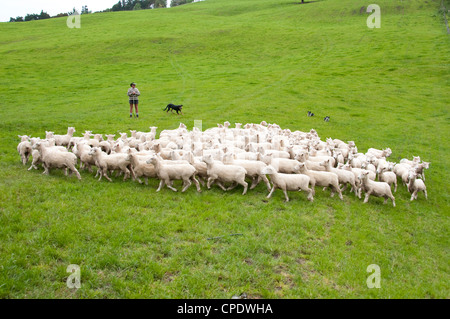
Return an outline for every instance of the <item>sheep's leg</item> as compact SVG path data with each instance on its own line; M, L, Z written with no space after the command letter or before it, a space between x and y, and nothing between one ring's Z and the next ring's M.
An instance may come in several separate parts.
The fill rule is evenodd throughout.
M159 192L164 185L164 183L165 183L163 179L161 179L160 182L158 189L155 191Z
M348 184L346 182L344 186L341 190L341 192L343 192L348 188Z
M426 189L423 190L425 198L427 199L427 193Z
M198 192L201 192L201 190L199 182L196 178L195 176L196 175L192 176L193 181L196 186Z
M184 189L183 187L182 192L185 192L189 187L192 183L188 177L187 179L185 179L183 180L183 184L185 184Z
M248 183L243 180L240 184L244 186L244 190L242 194L243 195L245 195L247 191L248 185Z
M233 182L231 186L229 186L226 190L228 191L234 189L236 187L237 187L238 184L235 182Z
M270 183L266 176L264 175L262 175L260 176L262 180L263 180L267 187L268 191L270 191L271 187Z
M289 202L289 198L287 194L287 190L285 189L283 189L283 192L285 196L285 202Z
M112 182L112 179L108 177L107 173L107 169L105 167L105 169L101 171L101 173L100 180L103 175L109 182Z
M218 181L216 182L219 187L224 191L228 191L227 190L224 186L221 181Z
M394 185L394 192L398 191L397 190L397 180L395 179L393 183Z
M313 199L312 189L308 188L305 189L308 193L307 199L312 202L313 202L314 198Z
M364 203L367 203L369 199L370 195L370 192L367 192L365 195Z
M258 178L254 177L252 179L252 183L250 187L250 189L254 189L258 184L260 180L260 179L259 175Z
M332 187L335 187L340 199L343 200L342 192L341 191L339 187L339 185L336 185Z
M65 174L64 172L65 176L68 176L68 169L69 168L65 167Z
M136 175L132 166L130 164L128 167L131 173L132 179L135 180L136 180Z
M172 190L172 191L177 192L177 189L172 186L173 184L173 182L168 179L166 179L165 182L167 187Z
M214 180L214 178L210 177L209 176L207 183L207 188L210 189L211 188L211 184Z
M128 168L126 167L122 167L124 168L120 168L122 169L120 170L124 172L124 176L123 181L124 181L130 177L130 172Z
M148 177L145 177L145 185L148 185Z
M414 192L412 194L410 201L412 201L416 198L417 194L417 190L414 190Z
M267 197L267 198L271 198L272 195L275 189L275 186L273 186L270 192Z
M81 176L77 169L76 170L75 166L72 166L70 167L71 173L73 173L71 172L75 173L76 177L77 175L78 180L81 180Z
M43 162L44 172L41 174L49 175L49 167L44 163Z

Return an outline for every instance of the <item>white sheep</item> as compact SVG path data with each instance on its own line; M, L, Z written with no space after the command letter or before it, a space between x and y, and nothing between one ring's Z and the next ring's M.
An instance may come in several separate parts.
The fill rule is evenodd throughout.
M335 192L337 192L341 200L343 200L343 196L339 187L339 181L338 177L335 173L318 171L310 170L307 168L305 163L299 162L297 166L295 167L296 171L302 174L306 175L310 177L310 181L311 187L313 191L313 195L315 195L315 186L330 187L331 189L331 197L333 197Z
M415 173L412 169L410 172L409 170L408 181L408 191L412 194L410 200L412 201L415 199L417 199L417 195L419 191L423 191L426 199L427 199L427 192L426 187L422 179L417 179L417 173Z
M207 188L210 189L213 182L216 181L220 188L225 191L233 189L237 184L243 185L244 189L242 195L246 194L248 186L248 183L245 181L246 171L243 167L234 165L227 165L221 164L214 160L211 154L207 155L203 155L202 160L207 164L207 171L208 177ZM227 189L223 186L222 182L230 182L234 184Z
M364 203L368 202L370 195L378 197L384 197L385 199L384 203L385 205L389 197L392 201L394 208L395 206L395 198L392 194L390 185L385 182L376 182L369 179L369 172L362 172L358 178L361 182L363 186L365 192L365 196Z
M328 159L324 161L319 164L324 167L325 167L326 171L329 172L334 173L338 176L339 182L340 183L344 185L344 188L340 191L345 191L348 185L346 184L350 184L352 187L350 191L354 191L356 196L358 196L358 192L357 187L355 183L355 175L347 170L335 168L331 166L331 162L330 159Z
M270 165L261 170L261 173L269 175L273 185L267 198L271 198L272 195L275 189L282 189L285 196L286 202L288 202L289 198L286 191L298 191L305 190L308 194L307 199L312 202L313 200L313 190L308 187L310 182L310 177L306 175L300 174L288 174L278 173L276 169Z
M93 172L91 165L96 165L96 163L94 157L88 153L91 151L91 147L83 142L80 142L76 144L76 150L77 154L80 159L80 169L85 169L87 166L87 168L89 172Z
M192 165L188 164L184 164L170 165L164 164L162 160L155 155L154 155L147 160L147 164L151 164L154 165L157 175L160 180L160 184L157 190L158 193L165 184L170 189L176 192L178 190L172 186L174 180L183 180L183 187L182 192L186 191L188 187L192 184L190 179L195 183L198 192L202 192L198 181L195 177L196 173L196 169Z
M26 165L32 152L32 145L30 141L29 142L29 137L26 135L18 135L19 138L21 138L21 142L18 144L17 149L18 152L21 158L23 166L24 165Z
M153 164L147 164L146 160L142 160L138 154L129 152L127 160L128 159L130 161L135 175L136 180L140 183L142 183L141 177L143 176L145 180L145 184L148 185L148 179L149 177L154 178L158 177L157 176L155 168Z
M63 135L55 135L53 136L55 139L57 147L58 146L62 146L69 147L69 144L74 132L75 132L75 128L73 127L68 127L67 134Z
M81 180L81 176L75 166L77 162L77 158L75 154L68 152L62 152L57 149L44 146L41 142L38 142L32 147L40 152L40 159L43 165L44 169L43 174L49 175L50 168L65 168L65 173L67 177L67 171L69 168L71 174L72 172L75 173L78 179Z
M133 170L131 167L131 162L127 158L127 154L117 153L119 154L111 154L109 155L101 151L101 149L97 147L93 147L88 154L94 157L95 164L98 168L98 172L100 176L99 181L104 177L111 182L113 181L107 175L108 171L113 170L119 170L124 173L124 182L131 174L135 179Z
M254 189L258 185L261 180L263 180L267 187L268 191L270 191L271 187L270 183L265 174L261 173L262 169L266 167L266 164L260 161L240 160L234 160L232 155L234 154L230 153L225 155L224 160L224 164L229 165L237 165L242 167L247 171L246 176L252 179L252 185L250 186L250 190Z
M397 177L395 173L391 171L393 168L392 162L386 166L381 166L381 167L377 169L378 176L380 181L388 183L390 186L394 185L394 192L396 192L397 188Z

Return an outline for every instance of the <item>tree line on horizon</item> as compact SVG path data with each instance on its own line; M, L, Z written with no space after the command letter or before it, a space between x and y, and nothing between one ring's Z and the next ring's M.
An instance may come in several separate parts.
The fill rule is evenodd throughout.
M120 0L110 8L97 12L105 12L124 11L139 10L159 8L166 7L168 1L164 0ZM15 18L11 17L9 22L20 22L36 20L40 20L52 18L56 18L70 15L76 12L75 7L71 12L65 13L60 13L54 16L50 16L48 13L41 10L41 14L27 14L25 17L19 16ZM188 3L195 1L193 0L172 0L171 5L172 7ZM82 7L81 14L88 14L93 12L89 11L87 5Z

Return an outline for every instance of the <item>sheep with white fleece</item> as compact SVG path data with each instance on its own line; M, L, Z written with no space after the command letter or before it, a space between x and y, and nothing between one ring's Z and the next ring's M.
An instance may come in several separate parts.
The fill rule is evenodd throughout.
M170 189L176 192L178 190L173 187L173 180L183 180L183 187L182 192L185 192L191 184L191 180L195 183L198 192L201 192L200 186L198 180L195 178L196 172L195 168L189 164L182 164L170 165L164 164L162 160L155 155L147 159L147 164L150 164L154 165L156 173L160 181L159 186L157 190L158 193L165 184Z
M203 155L202 160L207 164L207 171L208 177L207 188L210 189L213 182L216 181L220 188L225 191L233 189L238 183L244 187L243 196L247 193L248 183L245 181L246 171L243 167L235 165L229 165L221 164L213 159L212 155ZM227 189L223 186L222 182L230 182L234 184Z
M394 208L395 206L395 198L392 194L390 185L385 182L378 182L370 180L368 176L370 172L362 172L360 176L358 177L362 184L365 191L365 196L364 203L368 202L370 195L378 197L384 197L385 199L384 203L385 205L389 197L392 201Z
M412 170L409 171L408 180L408 190L411 194L411 198L410 200L412 201L418 197L417 195L419 191L423 191L424 193L425 198L427 199L427 192L426 187L422 179L417 179L417 173Z
M26 165L30 156L32 152L32 145L30 141L29 142L29 137L26 135L18 135L19 138L21 138L21 142L18 144L17 149L18 152L21 158L23 166L24 165Z
M313 191L313 195L315 195L315 186L330 187L331 189L331 197L333 197L335 192L337 192L341 201L343 198L339 185L339 181L338 177L335 173L318 171L310 170L307 168L305 163L299 162L295 168L298 173L306 175L310 177L310 181L311 187Z
M98 171L100 175L99 182L104 176L108 181L113 182L108 176L108 171L114 170L118 170L125 173L123 181L130 177L130 173L134 177L134 173L131 167L131 162L128 160L127 155L122 153L112 154L109 155L101 151L101 149L97 147L93 147L88 154L92 156L95 160L95 164L98 168Z
M285 197L286 202L290 201L287 192L288 191L299 191L303 190L307 192L309 196L306 198L310 201L313 201L313 190L308 187L310 182L310 177L306 175L300 174L288 174L278 173L276 169L270 165L261 170L261 174L266 174L270 176L273 185L267 198L271 198L272 194L276 188L283 190Z
M65 168L65 173L67 177L67 170L69 169L71 174L72 172L75 173L78 179L81 180L81 176L75 166L77 162L77 158L75 154L68 152L62 152L56 149L49 147L44 146L41 142L38 142L32 147L40 152L40 161L41 159L44 169L43 174L49 175L50 168Z
M57 147L58 146L63 146L68 147L71 139L73 136L74 131L75 133L75 128L73 127L68 127L68 129L67 134L63 135L54 135L53 137L55 138Z

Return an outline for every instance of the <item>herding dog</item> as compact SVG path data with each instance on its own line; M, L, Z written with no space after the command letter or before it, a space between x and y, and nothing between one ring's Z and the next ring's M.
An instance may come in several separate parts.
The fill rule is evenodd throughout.
M175 105L171 103L167 105L165 109L162 110L165 111L166 109L168 114L169 110L173 113L173 109L174 110L179 114L178 112L182 113L183 115L182 110L183 105Z

